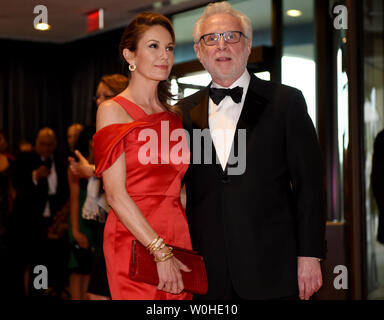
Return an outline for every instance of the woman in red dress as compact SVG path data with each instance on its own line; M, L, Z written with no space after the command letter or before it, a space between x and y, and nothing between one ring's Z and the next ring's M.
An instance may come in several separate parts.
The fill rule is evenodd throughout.
M191 294L184 292L181 271L189 272L188 267L172 255L171 246L175 246L192 249L186 217L180 201L181 181L187 169L189 161L189 152L180 117L177 113L177 109L167 104L169 94L167 80L174 62L174 49L175 37L171 22L165 17L156 13L140 13L125 30L120 45L120 53L129 66L129 86L113 99L104 102L98 107L96 125L97 131L94 137L94 153L97 175L102 176L108 202L111 207L104 231L104 253L106 260L108 278L112 299L162 299L192 299ZM135 238L148 249L156 261L159 282L157 286L130 280L128 276L132 242ZM178 150L176 159L172 150ZM173 133L178 133L176 140Z

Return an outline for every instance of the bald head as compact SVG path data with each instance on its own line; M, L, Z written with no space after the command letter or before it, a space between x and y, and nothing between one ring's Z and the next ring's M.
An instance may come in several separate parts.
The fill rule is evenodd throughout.
M36 152L42 157L47 158L52 157L56 148L57 140L56 141L56 136L55 132L50 128L46 127L39 131L36 139L35 148Z

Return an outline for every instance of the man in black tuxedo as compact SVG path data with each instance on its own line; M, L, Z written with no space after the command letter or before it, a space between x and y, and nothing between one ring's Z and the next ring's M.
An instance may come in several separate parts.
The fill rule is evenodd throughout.
M29 270L33 278L33 268L37 265L45 265L48 269L48 282L50 286L57 270L54 270L56 254L62 247L58 242L48 242L48 228L52 223L54 216L64 205L68 197L68 187L65 163L55 157L56 143L56 135L52 129L47 127L39 130L36 140L34 151L22 153L16 158L12 180L13 184L17 193L10 219L9 243L11 259L14 267L13 272L17 279L12 279L16 295L20 293L20 279L24 279L23 274ZM35 292L29 291L31 295ZM62 262L66 264L67 260Z
M384 129L377 134L374 143L374 151L372 159L372 166L371 179L372 191L376 201L378 209L379 214L377 235L377 239L380 243L384 244Z
M325 215L323 209L323 193L321 155L314 127L307 113L305 101L299 90L259 79L246 69L247 60L251 49L252 28L249 19L243 14L234 10L226 1L209 5L194 27L194 47L197 57L212 77L212 82L208 87L185 99L180 103L183 113L183 122L191 140L191 163L185 177L187 200L186 210L194 249L204 256L208 278L208 294L196 298L211 299L309 299L322 285L320 259L325 257ZM210 145L213 151L213 158L209 156Z

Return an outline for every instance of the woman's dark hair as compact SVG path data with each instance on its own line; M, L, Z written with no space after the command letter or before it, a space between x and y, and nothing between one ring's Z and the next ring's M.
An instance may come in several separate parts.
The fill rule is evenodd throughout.
M134 19L126 28L124 32L119 46L120 54L121 58L125 61L123 54L123 50L127 49L133 52L137 50L137 45L140 39L145 32L150 28L158 25L163 27L168 30L171 36L173 42L175 42L175 35L173 27L171 21L166 17L158 13L152 12L144 12L137 15ZM166 80L160 82L158 88L158 97L160 102L170 111L175 113L181 117L181 111L179 107L168 105L168 99L172 99L172 95L170 91L170 83ZM128 70L128 77L129 79L132 73Z

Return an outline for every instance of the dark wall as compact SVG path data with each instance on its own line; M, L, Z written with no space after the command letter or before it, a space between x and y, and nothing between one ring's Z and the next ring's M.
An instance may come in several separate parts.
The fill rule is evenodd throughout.
M64 44L53 44L6 40L0 40L0 128L4 128L8 132L10 145L14 148L19 140L24 139L34 142L38 130L45 126L50 126L57 132L59 143L59 149L64 150L66 142L66 129L71 123L78 122L85 124L91 124L95 122L96 107L93 100L98 82L102 74L123 73L123 64L119 58L118 45L124 29L119 29L96 36Z
M62 85L59 49L57 45L14 41L0 41L0 78L1 88L0 105L1 121L0 126L8 130L10 143L15 142L22 138L33 140L38 128L44 125L51 126L60 129L60 123L64 121L59 118L63 109L65 90Z
M96 109L96 105L92 99L95 95L96 88L100 78L103 74L120 73L126 73L124 70L124 65L120 58L118 47L123 32L123 28L118 30L71 43L64 46L65 51L67 68L71 71L69 75L70 96L71 118L71 122L80 121L86 124L90 124L95 121Z

